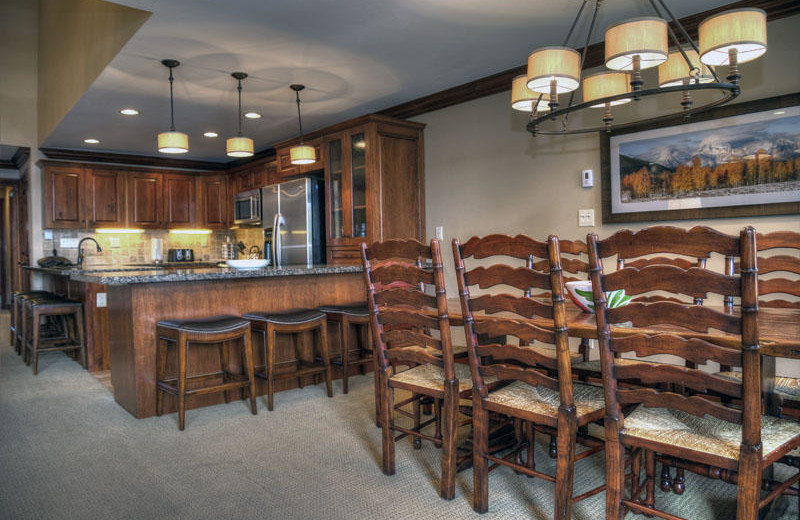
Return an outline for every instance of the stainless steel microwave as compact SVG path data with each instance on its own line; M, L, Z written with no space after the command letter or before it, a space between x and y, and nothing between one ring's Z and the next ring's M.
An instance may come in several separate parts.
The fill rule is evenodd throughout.
M234 224L261 224L261 193L259 189L239 193L234 195Z

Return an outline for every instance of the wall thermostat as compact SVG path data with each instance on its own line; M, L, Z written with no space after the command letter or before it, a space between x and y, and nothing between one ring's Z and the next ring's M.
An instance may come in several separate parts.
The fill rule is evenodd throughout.
M589 187L593 187L593 170L587 169L582 171L581 176L581 185L585 188Z

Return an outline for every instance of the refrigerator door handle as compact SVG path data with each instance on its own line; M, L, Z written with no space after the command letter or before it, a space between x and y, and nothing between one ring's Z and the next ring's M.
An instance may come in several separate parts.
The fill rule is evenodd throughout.
M273 260L273 264L274 268L281 268L282 264L281 259L281 250L282 248L280 230L280 225L287 225L281 213L275 213L273 221L273 234L272 238Z

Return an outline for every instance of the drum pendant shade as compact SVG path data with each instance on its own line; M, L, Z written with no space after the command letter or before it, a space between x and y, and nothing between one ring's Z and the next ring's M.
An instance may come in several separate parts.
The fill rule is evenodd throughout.
M694 84L694 79L691 75L689 66L680 51L674 51L669 54L667 61L658 66L658 83L660 87L665 87L681 85L688 79ZM707 65L701 63L697 52L690 49L684 50L693 66L700 70L699 79L699 83L707 83L713 81L714 77Z
M698 26L699 38L700 60L707 65L729 65L729 49L736 49L738 63L743 63L757 58L766 52L767 47L766 26L766 13L760 9L735 9L707 18Z
M605 64L608 69L629 71L634 69L634 56L638 55L641 59L640 70L656 66L666 61L668 52L668 37L667 22L663 19L652 17L644 17L627 20L611 26L605 32Z
M582 84L584 102L589 102L611 96L631 92L629 76L626 72L601 72L584 77ZM615 106L630 102L632 98L625 98L619 100L611 101L609 106ZM604 102L590 106L593 108L601 108L605 106Z
M248 157L254 155L254 144L252 139L247 137L233 137L226 140L226 155L233 157Z
M188 135L184 133L175 131L165 132L159 133L157 137L158 151L162 153L177 154L188 152Z
M316 159L316 153L314 147L307 145L300 145L290 148L290 160L291 164L299 165L315 163Z
M540 96L540 93L534 92L527 88L527 75L523 74L515 77L512 82L511 99L511 107L516 110L530 112ZM537 112L550 110L546 96L542 95L542 98L536 106Z
M565 47L544 47L534 51L529 55L527 73L527 88L534 92L546 94L550 94L552 81L556 82L556 94L568 93L577 89L579 85L580 71L580 55L576 50Z

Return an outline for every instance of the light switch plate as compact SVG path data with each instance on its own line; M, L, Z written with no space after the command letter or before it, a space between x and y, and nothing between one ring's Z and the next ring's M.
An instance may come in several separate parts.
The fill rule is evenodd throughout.
M99 292L101 293L96 293L96 307L101 308L103 308L107 306L107 293L103 292Z
M60 248L77 248L79 243L79 239L77 238L61 238L60 241Z
M595 225L594 214L594 209L580 209L578 212L578 223L579 227L592 227Z
M435 238L439 240L443 240L443 226L436 226L435 231Z

